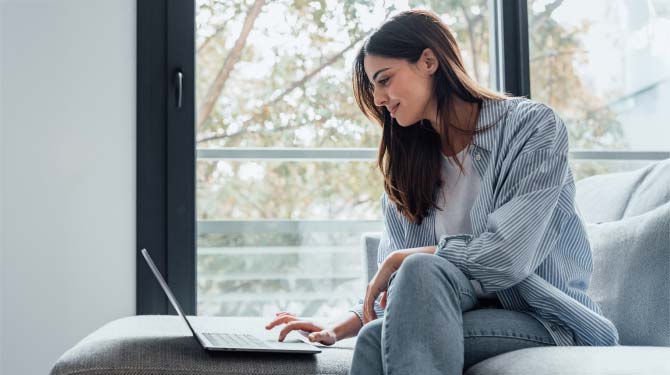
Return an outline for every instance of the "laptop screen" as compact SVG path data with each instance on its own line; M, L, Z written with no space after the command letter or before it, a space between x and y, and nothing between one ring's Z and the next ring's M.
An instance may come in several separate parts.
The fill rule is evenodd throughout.
M172 305L178 313L184 320L194 336L198 337L190 324L173 294L170 289L168 285L155 265L147 250L143 248L141 252L150 268L164 291Z

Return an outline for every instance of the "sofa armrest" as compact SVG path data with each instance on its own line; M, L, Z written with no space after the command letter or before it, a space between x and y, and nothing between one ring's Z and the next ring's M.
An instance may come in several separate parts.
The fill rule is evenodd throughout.
M364 269L366 273L365 276L366 283L370 281L372 277L376 274L377 270L377 254L380 240L381 236L381 232L366 232L362 234L362 253Z

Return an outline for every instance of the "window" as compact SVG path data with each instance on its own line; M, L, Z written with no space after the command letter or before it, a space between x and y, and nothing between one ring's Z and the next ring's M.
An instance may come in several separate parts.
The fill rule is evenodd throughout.
M560 113L568 128L571 148L577 150L619 151L608 160L573 160L573 171L577 180L589 175L642 167L648 160L629 160L635 153L620 151L670 151L670 128L667 122L670 110L666 103L670 102L670 53L665 38L670 31L670 0L644 1L618 1L596 0L584 2L576 0L554 1L531 0L528 4L531 91L533 99L549 104Z
M137 233L138 249L147 248L188 315L264 315L283 309L307 316L338 314L356 302L364 289L360 234L381 231L381 177L375 163L380 130L356 109L350 87L351 61L363 38L386 17L408 8L433 9L455 32L467 69L476 80L494 89L548 103L566 120L570 136L570 161L576 180L596 173L637 168L649 162L670 157L667 116L669 57L660 37L668 32L670 0L652 0L645 2L553 0L462 0L421 2L184 0L180 1L138 0L138 116ZM139 314L175 313L137 251L137 310Z
M487 0L425 3L419 2L311 2L277 1L258 6L240 2L223 2L200 0L196 2L196 132L198 156L197 163L197 312L201 315L269 315L280 310L293 311L303 316L323 316L338 315L357 302L365 288L360 239L363 232L379 231L381 220L379 197L382 192L382 180L376 164L376 155L381 129L363 116L354 103L351 88L351 68L353 59L364 38L387 17L409 8L433 9L454 30L471 75L484 85L495 86L489 67L489 9Z

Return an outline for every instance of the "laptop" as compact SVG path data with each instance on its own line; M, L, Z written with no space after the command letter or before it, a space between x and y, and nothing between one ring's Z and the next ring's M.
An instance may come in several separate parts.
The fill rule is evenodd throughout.
M196 332L191 325L161 274L158 270L146 249L142 249L141 252L150 268L170 301L175 309L184 321L194 336L204 349L214 351L268 352L289 353L321 353L319 348L306 342L282 342L249 334L243 334L228 332L217 332L214 330L205 330Z

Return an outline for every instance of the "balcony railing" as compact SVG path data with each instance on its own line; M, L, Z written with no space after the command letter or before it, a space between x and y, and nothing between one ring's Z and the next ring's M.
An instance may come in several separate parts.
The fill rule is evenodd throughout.
M197 149L197 158L202 160L211 159L250 160L296 160L319 161L376 160L378 150L370 148L253 148L227 148L223 149ZM670 158L670 151L637 151L615 150L570 150L570 158L574 160L646 160L650 161Z
M381 231L382 220L198 220L197 225L198 235L210 234L277 233L333 233L340 232L357 235L367 232ZM346 161L376 161L378 151L373 148L227 148L223 149L197 149L198 160L244 160L327 161L339 162ZM305 303L317 304L329 300L351 300L359 297L359 291L331 291L327 294L306 291L265 293L244 293L233 290L222 294L203 294L199 296L201 302L212 305L221 304L230 304L261 303L265 301L301 301ZM242 273L238 272L225 274L210 271L198 273L198 283L215 282L259 282L281 280L295 286L296 280L326 280L336 285L358 279L362 282L362 272L350 272L270 273L258 272ZM349 246L304 246L199 247L198 257L224 256L302 254L307 256L319 254L332 254L337 256L360 257L360 245ZM670 158L670 151L637 151L615 150L600 151L590 150L571 150L570 155L571 160L598 161L652 161Z

